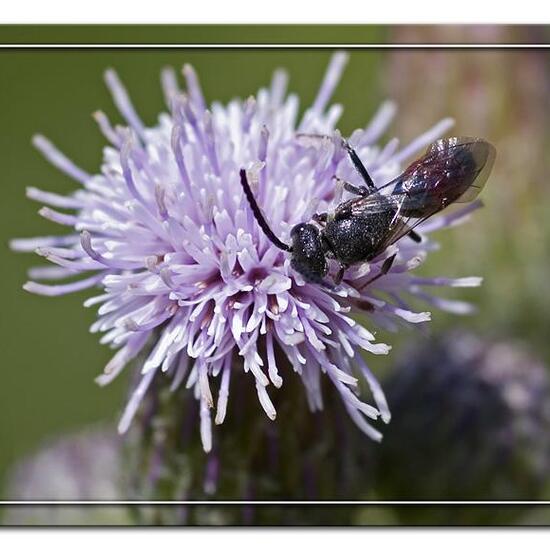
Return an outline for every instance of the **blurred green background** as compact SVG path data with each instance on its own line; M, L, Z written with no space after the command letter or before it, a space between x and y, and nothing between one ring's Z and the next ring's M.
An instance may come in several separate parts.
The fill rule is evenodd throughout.
M158 113L165 109L158 79L162 66L192 63L197 70L207 99L225 101L235 96L246 97L268 83L274 68L285 67L290 75L290 90L299 94L302 108L311 103L331 54L329 50L280 48L267 50L114 49L96 50L0 50L0 136L2 195L0 202L1 305L2 379L0 386L0 484L10 464L52 437L97 421L116 419L125 398L126 385L123 377L102 390L93 381L111 354L87 331L96 314L80 304L94 292L57 298L36 297L21 290L27 268L42 263L39 257L10 253L7 242L12 238L51 234L61 230L37 215L39 205L25 198L25 187L30 185L60 193L70 192L77 185L45 162L29 143L34 132L44 133L81 167L92 173L98 170L104 141L90 115L97 109L104 110L113 121L120 121L101 78L106 67L114 67L124 81L139 112L146 124L154 124ZM346 107L339 126L344 135L366 124L383 98L396 99L400 111L386 139L397 135L405 143L444 116L456 117L455 134L482 136L497 145L497 165L483 196L486 206L466 225L437 235L443 247L421 268L422 273L451 276L480 275L486 279L481 289L444 290L445 296L472 301L480 310L475 316L459 317L435 311L431 328L435 332L450 326L469 327L486 336L524 340L535 354L550 362L550 344L547 333L550 317L550 293L546 290L550 274L550 207L548 146L550 142L550 52L542 50L353 50L347 70L334 98ZM463 30L455 37L449 29L339 27L305 29L288 27L267 33L271 40L314 42L339 41L404 42L445 41L531 41L529 30L487 28ZM0 28L0 40L78 40L80 35L95 41L242 41L238 28L171 29L134 27L129 29L89 29L81 35L75 30L23 29L21 34ZM393 343L397 352L403 340L422 337L412 331L398 336L381 334L381 339ZM249 29L245 36L252 43L266 40L262 29ZM380 375L390 361L375 361Z

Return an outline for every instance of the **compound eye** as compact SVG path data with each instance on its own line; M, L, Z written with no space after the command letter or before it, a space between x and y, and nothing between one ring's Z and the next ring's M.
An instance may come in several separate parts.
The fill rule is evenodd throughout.
M291 237L299 236L300 235L307 231L310 224L302 223L296 225L292 228L290 233Z

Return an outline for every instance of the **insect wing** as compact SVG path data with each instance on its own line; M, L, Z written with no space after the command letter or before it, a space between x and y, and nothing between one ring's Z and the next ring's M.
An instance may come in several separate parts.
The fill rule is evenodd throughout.
M403 201L403 195L385 195L379 191L368 196L350 200L343 204L342 207L350 209L351 215L356 216L384 213L394 210L399 209Z
M409 232L417 225L432 215L438 212L441 209L433 208L428 211L421 217L416 219L403 215L403 209L407 196L402 193L387 196L378 192L362 198L349 201L347 208L349 208L352 216L368 216L378 214L391 214L392 218L385 239L380 245L381 250L386 248L398 240Z
M399 199L396 199L396 203L400 205L388 231L387 236L380 248L384 249L395 243L433 215L441 211L441 208L433 206L430 208L424 208L424 214L420 217L414 217L407 215L403 215L404 209L405 196L401 195Z
M493 145L483 139L464 137L455 137L451 138L438 140L429 147L426 154L427 157L432 156L435 164L442 164L449 173L448 177L450 181L456 181L456 187L465 187L465 191L457 197L456 202L469 202L475 198L483 188L493 167L496 155L496 151Z
M410 165L403 174L390 183L393 187L392 195L404 194L408 197L404 200L403 211L413 217L420 217L434 208L442 209L454 202L470 202L477 196L485 184L493 166L495 157L495 148L484 140L472 138L449 138L439 140L430 146L425 155Z
M355 201L351 208L352 215L360 215L383 214L392 213L392 220L388 229L386 238L381 245L382 248L386 248L397 241L408 233L418 225L442 209L439 205L433 205L429 207L424 204L422 216L414 217L408 214L406 207L407 195L402 193L385 196L378 193Z
M410 165L402 175L381 187L374 193L365 197L350 200L342 208L350 211L352 216L392 213L392 220L385 239L379 249L384 249L396 242L420 224L453 202L469 202L477 196L486 182L493 166L495 157L495 149L491 144L483 140L474 138L449 138L439 140L430 146L425 155Z

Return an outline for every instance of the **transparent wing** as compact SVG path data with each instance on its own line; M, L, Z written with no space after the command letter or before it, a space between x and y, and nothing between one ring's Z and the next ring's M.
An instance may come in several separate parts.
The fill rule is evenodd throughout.
M441 210L442 209L435 209L425 212L421 217L415 218L408 216L403 216L398 213L394 218L386 238L381 246L382 249L385 249L399 240L406 235L416 227Z
M403 215L415 218L423 217L427 214L431 215L454 202L470 202L477 196L487 181L495 160L495 148L489 143L483 140L474 138L450 138L438 140L431 145L424 156L411 164L400 176L378 189L378 192L367 197L357 200L352 211L356 214L386 211L389 203L399 204Z
M406 212L406 206L408 198L405 194L400 193L395 195L385 196L377 194L365 198L352 201L351 208L352 215L366 215L376 213L385 213L392 212L393 216L385 239L380 245L380 249L383 250L400 239L420 224L443 209L441 207L433 205L429 207L424 206L421 214L413 216Z
M429 147L423 159L425 164L432 167L431 171L427 169L427 178L433 177L435 186L441 188L442 192L448 191L451 195L455 189L458 194L452 202L471 202L483 188L493 167L496 155L496 151L493 145L483 139L467 137L453 137L438 140Z
M386 239L380 247L384 249L397 241L427 219L454 202L469 202L477 196L487 180L493 166L495 157L495 148L484 140L473 138L450 138L437 141L429 147L425 155L413 163L397 178L369 196L351 200L341 206L351 210L351 215L366 215L393 212L393 219Z

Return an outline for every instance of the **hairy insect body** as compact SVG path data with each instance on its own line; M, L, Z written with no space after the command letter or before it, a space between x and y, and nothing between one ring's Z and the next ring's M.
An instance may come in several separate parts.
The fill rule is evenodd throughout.
M327 223L322 232L323 239L327 241L328 249L341 264L348 265L370 260L380 253L382 244L387 237L388 232L395 217L396 209L388 209L387 211L354 216L348 208L349 214L337 212L335 219Z
M326 259L326 247L321 238L319 229L314 225L310 223L301 223L293 227L291 231L292 249L296 252L292 254L291 263L292 268L299 272L309 282L320 282L326 274L328 270Z
M496 151L491 144L480 138L452 137L438 140L429 147L425 155L414 162L400 176L380 187L376 186L353 148L343 139L342 144L363 181L363 185L358 186L335 177L343 185L343 189L357 197L338 204L334 211L317 213L313 217L311 223L299 223L291 229L292 244L288 244L280 240L272 230L262 213L251 189L244 169L240 170L241 185L256 219L263 232L275 246L291 255L291 267L309 281L333 288L324 278L328 272L328 259L334 259L339 265L339 271L333 275L334 284L339 285L348 267L363 262L369 262L382 254L393 244L406 235L416 242L420 242L421 236L414 231L415 227L454 202L469 202L478 195L485 183L493 166ZM388 272L397 254L393 253L385 259L374 276L363 284L363 288Z

